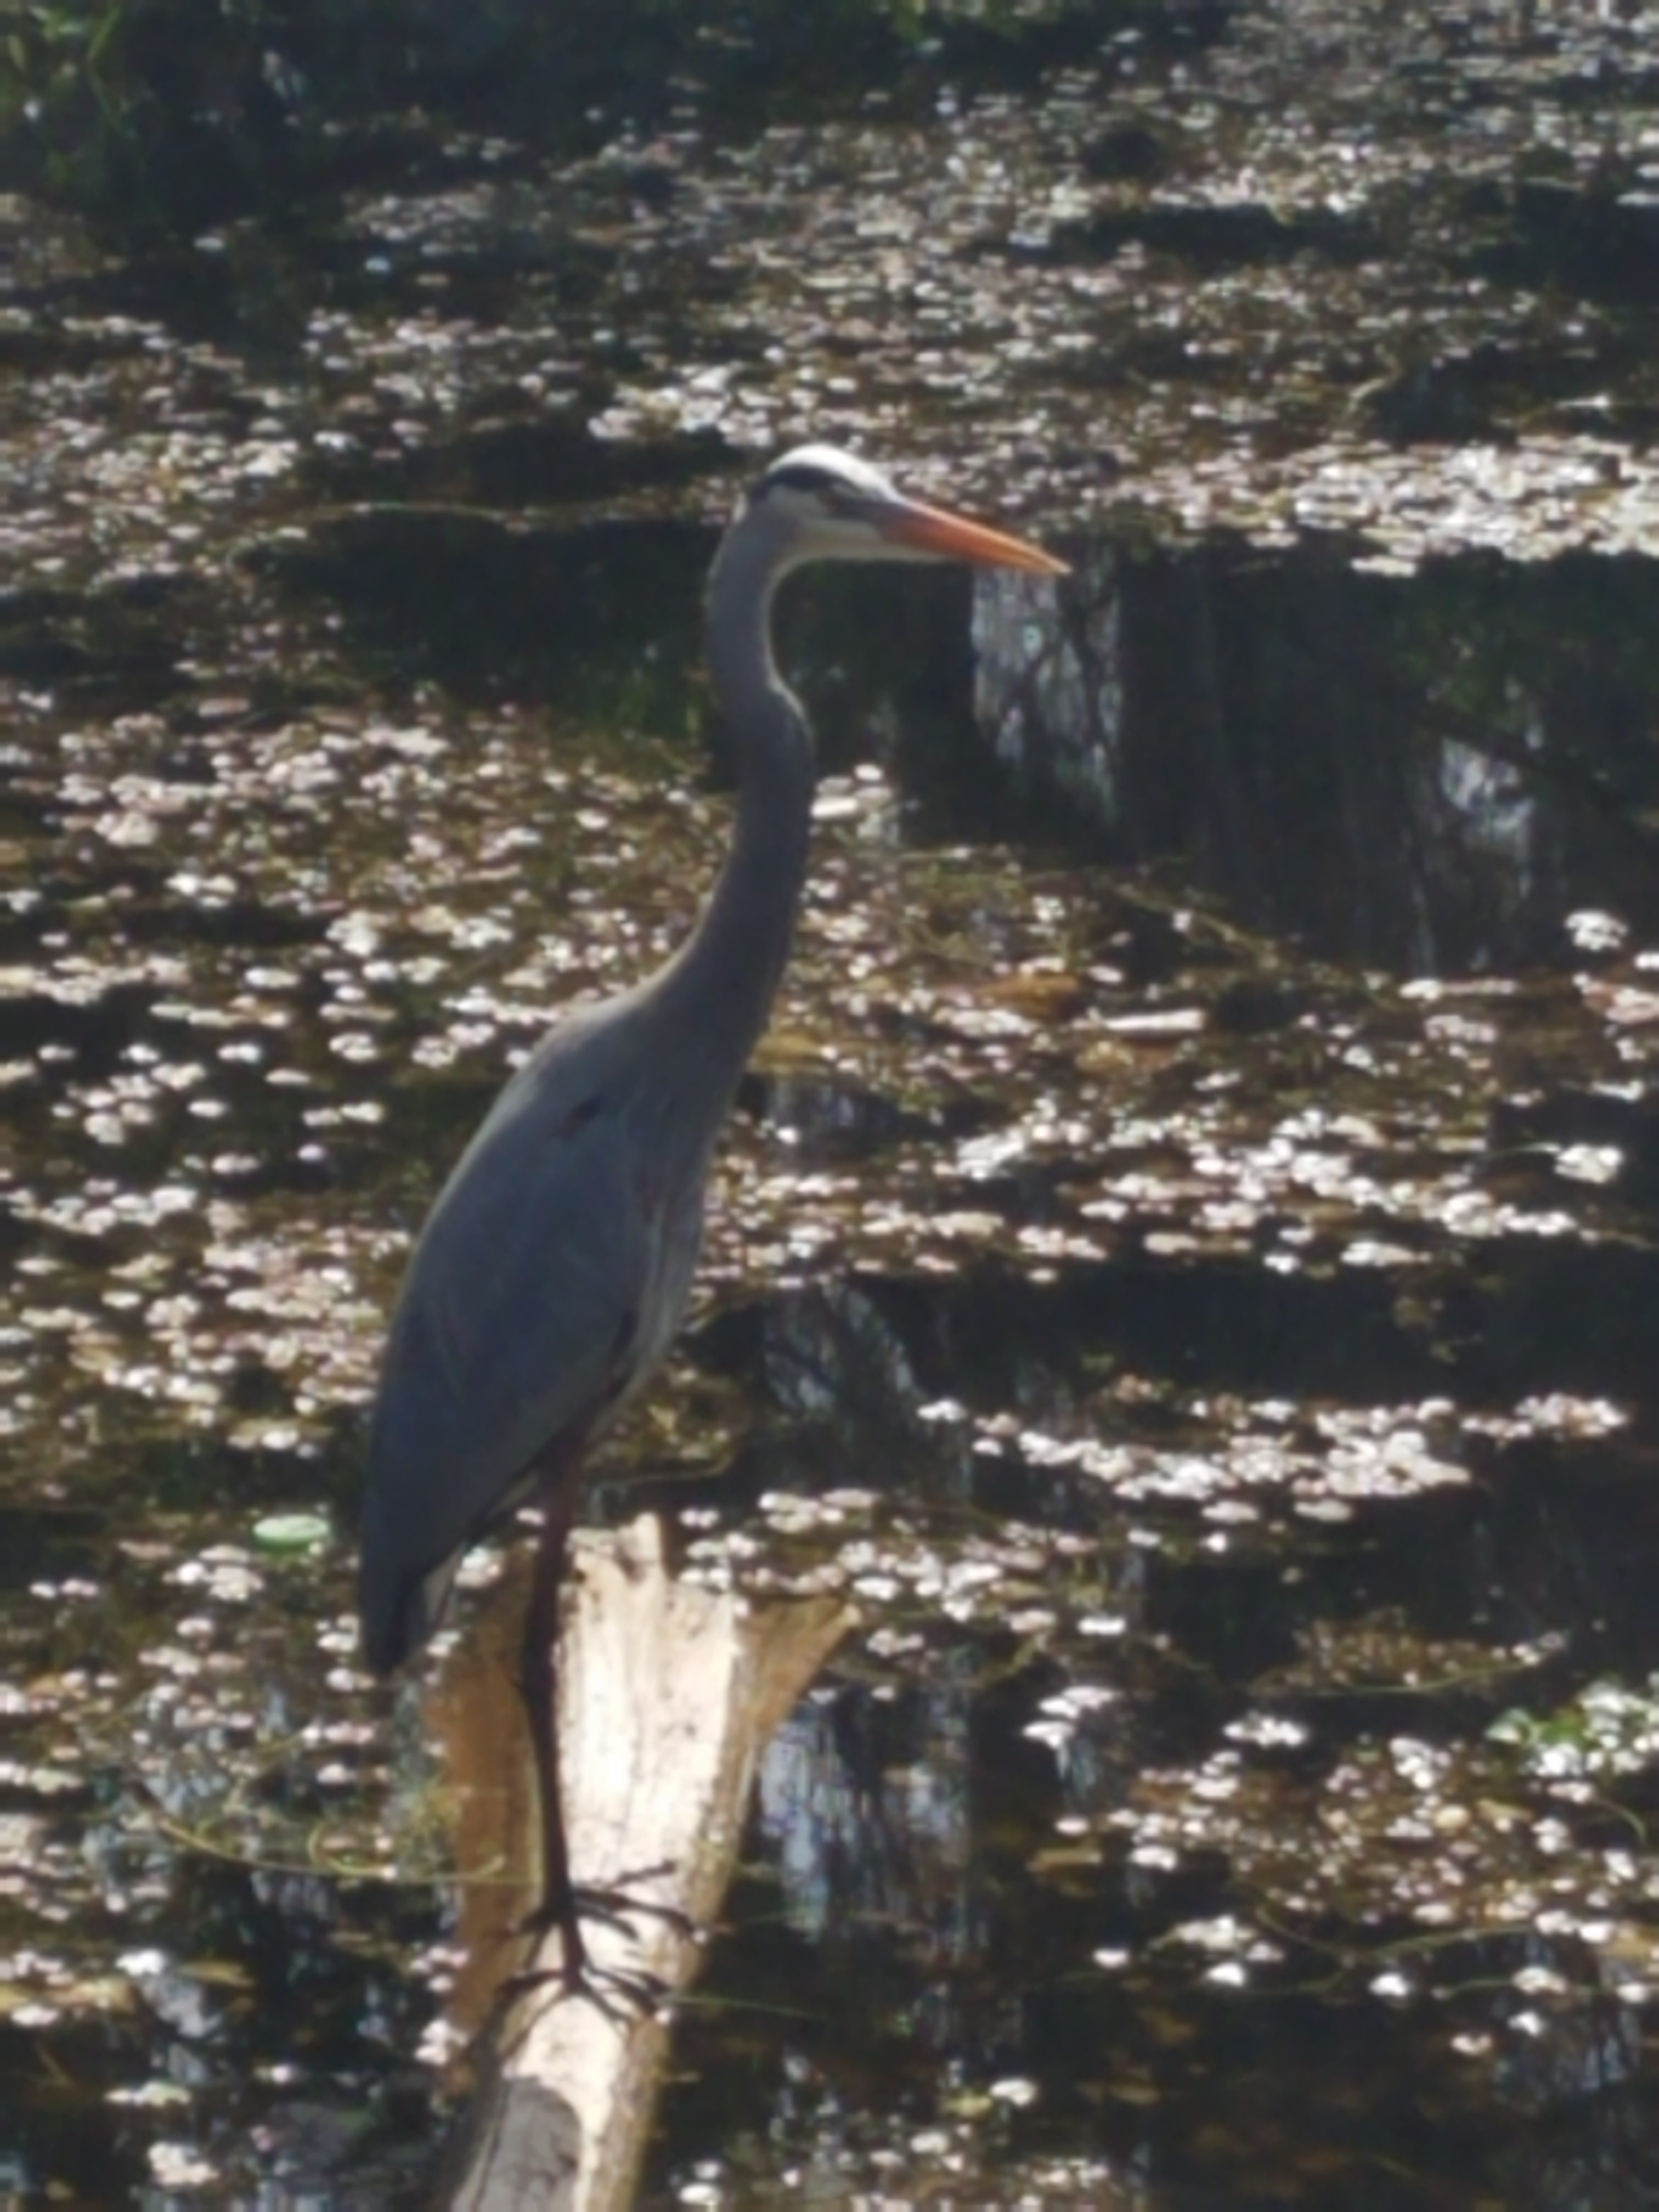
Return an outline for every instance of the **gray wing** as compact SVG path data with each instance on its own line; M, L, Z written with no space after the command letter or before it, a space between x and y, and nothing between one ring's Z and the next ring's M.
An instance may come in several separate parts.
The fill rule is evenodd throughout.
M398 1665L434 1628L461 1553L510 1502L532 1461L562 1435L578 1436L622 1396L653 1269L655 1212L624 1114L605 1099L604 1053L576 1049L533 1060L506 1090L441 1195L414 1253L392 1324L374 1418L362 1540L361 1593L365 1658L380 1672Z

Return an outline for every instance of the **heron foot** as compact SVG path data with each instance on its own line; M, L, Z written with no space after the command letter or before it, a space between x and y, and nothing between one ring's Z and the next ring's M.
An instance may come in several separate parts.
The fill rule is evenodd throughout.
M551 1984L558 1984L566 2001L586 2001L615 2026L624 2029L637 2020L652 2017L671 1994L667 1984L653 1973L596 1965L583 1950L576 1957L562 1959L557 1966L526 1968L509 1977L501 1985L501 1998L507 2005Z
M562 1952L556 1965L526 1966L505 1981L502 1993L510 2001L554 1982L562 1985L567 1997L584 1997L616 2024L623 2025L629 2017L651 2014L672 1994L669 1984L649 1970L597 1964L592 1960L582 1931L583 1921L596 1923L638 1942L637 1919L648 1918L667 1926L686 1942L696 1941L699 1933L690 1917L678 1907L631 1893L630 1884L658 1879L670 1870L666 1863L631 1871L613 1886L574 1885L545 1894L535 1907L504 1933L538 1940L556 1931Z
M587 1919L631 1935L631 1922L637 1918L654 1920L688 1942L696 1941L699 1932L694 1921L681 1908L633 1893L632 1885L659 1879L672 1871L672 1863L664 1862L622 1875L616 1883L601 1886L574 1885L566 1899L548 1894L514 1925L512 1934L538 1937L556 1929L568 1936L573 1922Z

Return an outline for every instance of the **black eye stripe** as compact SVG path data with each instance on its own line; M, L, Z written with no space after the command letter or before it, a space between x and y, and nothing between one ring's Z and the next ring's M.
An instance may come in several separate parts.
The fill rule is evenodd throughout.
M763 474L754 488L755 495L763 495L775 488L832 497L842 488L831 474L810 464L801 464L776 467Z

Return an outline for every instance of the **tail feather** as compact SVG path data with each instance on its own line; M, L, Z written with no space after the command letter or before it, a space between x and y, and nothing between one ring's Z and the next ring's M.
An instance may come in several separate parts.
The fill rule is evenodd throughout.
M422 1570L396 1558L390 1545L377 1539L372 1524L365 1522L359 1571L359 1608L362 1626L361 1649L364 1664L373 1674L384 1676L394 1672L422 1649L441 1624L463 1552L457 1550L433 1567Z

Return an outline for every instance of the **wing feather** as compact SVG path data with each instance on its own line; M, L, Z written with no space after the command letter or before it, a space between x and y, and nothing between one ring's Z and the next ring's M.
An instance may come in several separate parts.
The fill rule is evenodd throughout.
M380 1672L394 1667L432 1632L463 1550L512 1504L532 1462L563 1435L579 1436L621 1395L652 1278L656 1234L624 1119L559 1067L532 1063L504 1093L441 1195L414 1253L391 1328L371 1435L361 1587L365 1657Z

